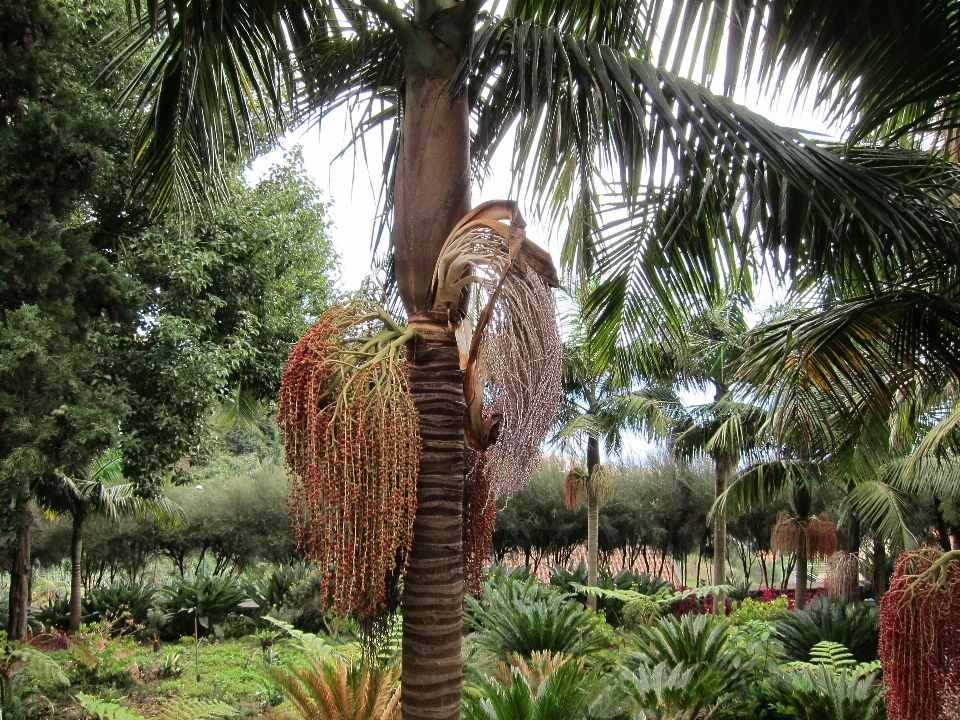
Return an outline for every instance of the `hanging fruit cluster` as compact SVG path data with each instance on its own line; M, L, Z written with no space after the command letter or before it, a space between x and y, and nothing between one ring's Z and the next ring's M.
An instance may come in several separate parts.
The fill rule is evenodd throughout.
M585 470L578 466L574 466L568 473L565 480L565 503L567 508L574 511L579 509L584 497L592 497L601 502L605 502L613 498L614 492L613 478L603 465L596 465L589 477Z
M942 555L933 548L924 548L900 554L890 586L882 601L880 616L880 636L879 651L885 683L888 687L886 699L888 717L892 720L937 720L960 717L960 636L960 557L955 552Z
M404 345L413 333L396 325L385 312L373 305L358 302L332 307L319 318L292 349L283 374L278 406L278 422L286 453L286 464L294 482L289 501L292 522L299 546L322 571L321 603L340 616L352 616L370 634L398 602L398 587L412 539L412 524L416 509L416 479L420 456L419 420L407 385Z
M466 460L467 474L465 478L463 509L463 572L465 587L475 596L480 596L483 588L483 570L491 555L493 535L496 513L496 502L491 481L491 472L486 453L480 453L469 448L466 452Z
M477 595L482 589L482 568L491 552L496 500L524 486L539 460L541 444L556 418L561 382L561 346L551 288L560 286L550 255L526 238L524 221L513 201L492 201L478 206L465 215L449 235L437 261L432 290L433 312L445 314L457 337L464 380L464 431L468 443L463 510L464 578L468 588ZM464 314L465 299L469 299L474 312Z
M771 534L771 550L776 554L794 553L800 549L801 543L805 543L808 556L812 558L828 558L836 552L837 546L836 526L825 512L818 517L796 518L782 513Z
M565 479L565 504L568 509L574 511L578 510L581 504L587 488L587 473L579 466L574 466L568 473Z

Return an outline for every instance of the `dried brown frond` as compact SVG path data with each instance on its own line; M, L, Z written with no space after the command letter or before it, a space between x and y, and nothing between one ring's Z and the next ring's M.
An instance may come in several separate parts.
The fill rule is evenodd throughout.
M497 662L494 672L494 677L503 685L510 686L513 680L514 670L518 671L525 682L532 698L536 696L543 682L559 668L572 660L572 656L561 653L553 653L549 650L535 651L527 658L517 653L510 653L507 657L507 662Z
M803 531L801 527L794 518L789 517L786 513L781 513L771 535L771 550L777 554L792 554L800 547L800 543L803 536Z
M539 448L556 417L560 391L561 348L551 287L558 283L549 255L525 238L525 224L514 202L485 203L466 215L446 240L436 267L433 292L435 312L444 312L456 328L464 373L465 433L471 448L486 453L496 496L508 495L526 483L539 458ZM466 292L473 287L478 310L472 329L468 318L463 318L460 309Z

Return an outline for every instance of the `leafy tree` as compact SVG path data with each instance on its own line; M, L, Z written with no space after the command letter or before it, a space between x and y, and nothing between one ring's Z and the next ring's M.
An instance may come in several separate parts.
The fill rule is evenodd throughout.
M177 460L198 453L207 434L207 415L216 401L238 385L262 396L274 393L288 348L330 297L334 264L322 202L295 153L253 188L245 187L238 170L231 175L232 202L220 208L217 216L187 232L176 222L149 224L142 206L124 205L130 170L124 106L116 86L99 80L89 51L106 31L123 23L122 5L115 3L80 4L8 0L1 4L3 61L0 119L0 232L3 240L0 252L0 434L0 490L4 497L4 530L18 535L14 553L10 631L14 638L24 633L29 566L29 498L41 488L60 488L57 477L84 477L88 464L110 445L123 446L126 472L143 496L155 494Z
M92 69L84 54L97 33L79 21L75 6L8 0L0 4L0 99L0 328L0 491L3 495L4 531L17 532L11 572L9 637L22 640L25 634L29 566L29 499L36 481L51 480L56 469L74 474L116 439L116 427L129 410L126 399L108 379L113 341L133 319L131 280L109 261L117 239L98 232L81 210L83 201L90 215L98 209L99 182L114 161L117 120L104 111L99 92L87 88Z
M740 201L751 211L746 227L759 229L770 247L784 246L791 256L807 255L809 234L815 234L814 253L836 238L835 226L873 240L931 238L933 221L952 210L934 205L924 193L852 157L785 130L651 63L646 38L655 26L643 23L640 3L509 2L501 15L482 13L483 0L418 0L403 9L387 0L277 0L220 4L201 0L165 5L149 0L115 66L155 38L159 45L135 90L141 111L136 147L135 187L157 208L175 204L195 208L225 195L224 166L237 145L248 151L257 144L256 127L279 133L287 119L286 104L322 112L358 96L373 96L362 130L392 123L393 138L386 164L398 292L433 361L414 366L410 385L427 432L417 491L431 502L419 502L408 574L404 580L404 717L460 717L461 523L451 520L450 508L462 506L463 441L452 418L462 413L461 386L450 312L432 316L434 267L448 234L469 209L471 155L481 163L518 119L516 167L532 181L534 198L577 197L571 257L589 257L599 164L607 163L631 204L659 211L664 196L677 201L676 227L700 215L697 198L726 220ZM673 235L659 236L693 270L704 242L670 244ZM618 314L617 298L631 285L626 272L603 289ZM669 183L649 194L647 179L662 174ZM476 132L470 134L470 111L476 115Z

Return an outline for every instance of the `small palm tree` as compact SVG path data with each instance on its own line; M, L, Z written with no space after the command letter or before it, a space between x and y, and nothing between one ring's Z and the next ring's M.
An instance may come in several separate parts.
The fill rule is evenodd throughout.
M679 400L670 387L650 387L639 389L630 349L620 352L613 363L603 363L597 350L588 340L575 318L571 318L575 328L574 335L564 348L562 377L563 381L563 397L554 441L567 446L585 438L586 471L575 467L567 477L567 503L571 510L577 510L585 494L587 502L587 551L588 585L597 586L599 504L612 496L613 488L610 473L601 466L601 443L608 454L620 452L623 446L623 433L627 430L644 431L663 434L674 420L672 413L679 405ZM597 602L596 595L588 594L588 606L595 611Z
M90 465L82 477L73 479L61 474L57 475L55 486L46 488L39 500L50 514L69 513L72 519L71 560L72 575L71 582L69 632L77 632L80 624L82 595L82 560L83 526L90 514L99 514L114 522L125 516L143 516L151 512L157 519L166 522L174 521L181 513L181 509L165 497L146 498L136 494L136 484L123 482L122 456L118 450L113 449L96 458Z

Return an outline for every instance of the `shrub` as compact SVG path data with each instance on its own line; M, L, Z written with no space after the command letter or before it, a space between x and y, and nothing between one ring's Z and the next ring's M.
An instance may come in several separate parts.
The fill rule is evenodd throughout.
M82 618L84 622L96 622L119 617L126 614L136 623L141 625L147 623L149 611L153 608L157 593L156 587L126 582L119 582L111 585L91 588L84 596L81 602L82 610Z
M878 611L874 604L866 603L855 605L844 601L821 598L806 610L783 614L776 622L776 635L783 645L786 655L791 659L804 662L810 661L810 649L819 641L830 641L844 645L858 662L871 662L878 658Z
M273 679L290 700L299 716L305 720L338 720L342 718L353 720L400 720L399 702L400 694L398 665L383 671L364 665L349 667L343 663L313 663L309 668L295 668L289 671L275 668L271 672Z
M638 649L633 659L637 661L634 670L625 671L623 691L635 710L646 714L662 707L667 712L657 717L745 717L754 700L747 691L757 679L759 648L763 637L746 638L737 634L732 625L723 619L712 615L686 615L678 619L671 616L660 617L651 626L642 628L637 636Z
M166 612L165 619L165 630L170 637L193 634L195 617L199 634L206 635L211 632L218 633L220 628L229 616L238 612L240 603L246 598L246 594L238 581L230 576L207 576L199 575L192 579L173 578L170 583L161 589L162 604Z
M534 652L541 651L571 655L581 655L601 648L606 643L601 628L604 624L597 615L586 610L569 596L533 579L525 582L505 582L487 589L481 601L468 596L465 620L468 627L475 631L474 640L478 646L504 661L513 652L524 658L529 658Z
M585 717L588 704L590 700L588 674L581 663L564 656L552 656L548 653L523 661L512 655L510 664L501 666L495 677L474 671L468 674L463 699L464 720L538 720L542 718L553 720L580 720Z
M630 590L651 596L655 595L663 588L673 588L672 584L660 578L644 573L636 573L628 569L623 569L615 576L611 576L603 567L598 574L598 587L607 590ZM576 596L578 601L586 605L587 594L578 588L588 585L588 575L586 566L582 560L575 566L561 567L556 565L550 569L550 584L562 591ZM624 600L610 595L599 595L596 608L603 611L608 622L614 627L619 627L624 622Z
M833 670L827 667L815 667L804 664L781 673L775 674L765 683L766 698L769 703L768 717L772 720L794 720L798 718L807 718L811 720L883 720L886 716L883 696L876 686L876 672L863 673L855 669L844 668Z

